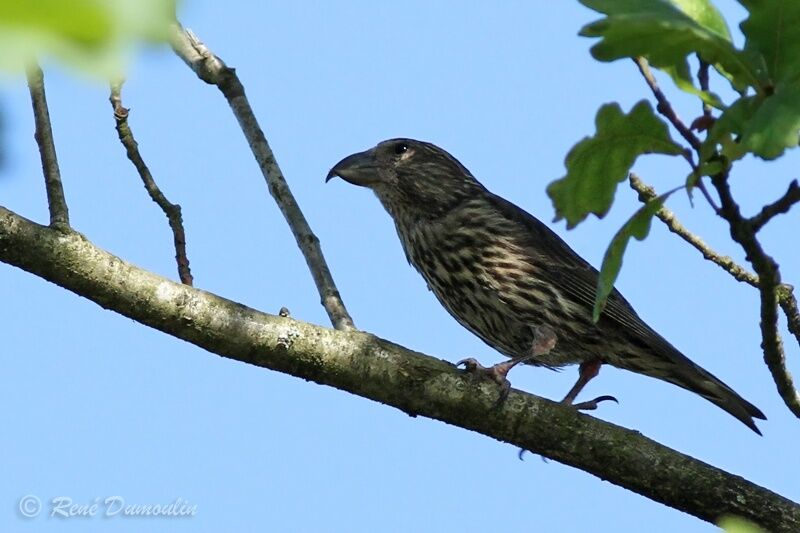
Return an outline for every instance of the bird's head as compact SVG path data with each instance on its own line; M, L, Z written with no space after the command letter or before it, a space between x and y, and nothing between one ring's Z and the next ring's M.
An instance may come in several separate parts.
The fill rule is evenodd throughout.
M452 209L484 189L481 185L461 163L444 150L430 143L409 139L399 138L385 141L368 150L350 155L339 162L328 173L326 182L337 175L349 183L371 188L394 218L432 219L445 215Z

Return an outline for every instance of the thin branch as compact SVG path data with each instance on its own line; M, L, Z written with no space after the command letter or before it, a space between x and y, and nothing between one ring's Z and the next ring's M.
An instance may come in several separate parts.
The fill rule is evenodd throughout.
M699 85L701 90L706 93L710 91L709 68L711 65L698 56L699 65L697 75ZM710 122L713 120L712 113L712 107L704 101L702 106L703 116L706 122Z
M731 257L722 255L714 250L698 236L690 231L678 221L674 213L666 207L662 207L655 215L673 232L701 253L705 259L714 263L727 272L737 280L758 288L759 286L758 277L734 261ZM628 178L631 188L638 192L640 201L644 203L657 197L657 193L651 186L646 184L635 174L631 173Z
M33 109L35 121L35 139L39 148L46 189L51 226L63 229L69 228L69 215L62 184L46 97L42 70L37 64L32 63L27 70L27 78Z
M664 94L661 90L651 71L648 63L646 59L642 57L636 57L632 59L636 64L655 97L657 102L657 109L676 129L681 135L692 147L695 151L699 151L702 143L677 114Z
M233 68L229 67L190 32L176 25L172 33L172 45L175 52L203 81L217 86L227 100L246 138L265 179L269 190L287 221L310 270L325 309L334 327L343 330L353 329L354 325L337 288L322 252L319 240L313 233L300 208L291 192L265 136L246 97L244 89Z
M408 350L364 332L335 331L285 317L268 315L201 290L178 284L139 268L101 250L77 233L63 234L34 223L0 207L0 260L39 276L132 319L220 355L341 389L394 407L414 416L425 416L480 433L579 469L712 523L729 513L751 520L770 532L800 531L800 505L759 486L659 444L635 432L599 420L562 405L513 389L504 404L496 406L498 389L493 383L472 378L444 361Z
M681 154L688 163L693 170L697 170L697 166L695 162L694 163L693 152L688 148L684 148L684 149Z
M761 211L750 219L750 224L754 232L758 232L764 225L777 215L787 213L795 203L800 202L800 187L797 180L792 180L787 191L781 198L774 202L763 207Z
M781 283L779 267L775 261L763 251L755 235L765 223L778 214L786 212L795 203L800 200L800 191L795 180L783 198L767 206L757 215L749 220L744 218L730 192L726 174L718 174L711 179L720 198L720 207L715 203L702 182L698 179L698 186L715 212L729 223L731 234L734 240L741 245L755 271L757 277L737 265L729 258L717 256L707 245L680 226L668 210L659 217L670 229L703 253L704 257L714 262L733 275L737 279L758 287L761 298L761 327L764 358L784 402L795 415L800 417L800 396L786 367L784 350L778 329L777 307L780 302L791 324L793 317L791 305L794 296L779 298L779 294L791 294L791 288ZM637 57L633 59L657 100L657 108L696 151L700 154L701 142L679 117L659 87L645 58ZM702 90L707 90L707 70L701 61L701 69L698 74ZM792 326L793 332L800 342L800 325L800 318ZM632 177L631 186L640 192L640 196L646 194L636 186ZM710 116L710 109L705 115Z
M657 102L657 109L673 126L692 147L699 154L702 142L698 138L677 114L669 101L659 86L652 72L646 59L642 57L635 57L633 60L652 92ZM719 215L719 207L707 190L701 176L697 181L697 187L715 212ZM708 91L707 69L708 65L701 60L701 69L697 76L703 76L703 65L705 64L705 81L701 80L701 85L705 83L704 90ZM683 154L694 171L697 171L697 166L689 155ZM710 117L710 109L704 117Z
M180 205L171 203L160 190L139 151L138 145L128 124L129 110L122 105L121 96L122 81L111 85L111 93L109 99L113 109L117 132L120 140L126 151L128 159L133 163L151 199L159 206L166 216L173 235L173 240L178 272L181 282L190 286L194 284L186 251L186 240Z
M681 224L669 209L663 207L655 214L670 230L700 252L705 259L715 263L737 280L748 284L763 292L758 276L750 272L727 256L723 256L712 249L698 236L692 233ZM780 338L777 332L777 317L775 317L775 326L768 329L769 337L778 337L770 342L771 350L769 357L765 348L765 359L784 400L793 412L797 414L792 406L799 401L791 376L785 366L785 358ZM791 286L778 282L774 284L777 301L787 317L788 328L800 345L800 311ZM656 191L650 186L646 184L635 174L630 174L629 179L631 187L639 193L639 198L643 203L657 197ZM771 302L762 300L762 333L765 318L769 324L770 316L763 313L764 306L769 307Z
M778 293L789 290L788 286L781 284L779 267L775 260L765 253L758 240L750 220L744 218L730 191L727 174L723 173L712 176L712 183L719 194L721 205L721 216L728 222L733 240L740 244L759 279L759 289L761 304L761 318L760 322L764 359L772 375L780 395L791 412L800 418L800 394L796 389L791 375L786 367L785 355L778 327Z
M719 215L720 209L717 203L711 196L708 190L703 181L702 175L697 181L696 186L701 192L704 196L709 205L711 206L715 213Z

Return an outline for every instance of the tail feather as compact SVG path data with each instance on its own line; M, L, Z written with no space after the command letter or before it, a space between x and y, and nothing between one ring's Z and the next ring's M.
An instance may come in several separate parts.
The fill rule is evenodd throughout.
M656 332L642 322L640 323L646 332L645 341L648 346L644 350L630 351L611 363L624 368L669 382L699 395L729 413L756 433L762 435L753 419L766 420L766 416L755 406L743 398L729 386L685 356ZM641 341L641 336L629 341L631 345L636 340Z
M654 376L672 383L697 394L724 410L742 422L757 434L762 435L753 419L766 420L766 416L755 406L743 398L730 387L710 373L687 359L689 365L683 364L674 368L675 372L665 375Z

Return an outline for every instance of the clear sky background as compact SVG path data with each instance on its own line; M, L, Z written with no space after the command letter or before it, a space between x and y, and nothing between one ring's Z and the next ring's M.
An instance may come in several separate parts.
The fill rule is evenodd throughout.
M343 392L222 358L137 324L26 273L0 263L0 328L2 339L0 530L5 531L611 531L713 532L707 524L577 470L530 455L521 463L514 447L441 423L415 417ZM574 1L185 2L181 20L237 71L293 191L320 239L338 285L359 328L451 362L470 355L490 364L503 358L449 317L405 260L390 219L371 193L337 180L324 185L325 173L340 158L390 137L405 136L431 141L453 153L489 188L549 223L554 214L544 186L564 174L563 157L575 142L594 131L594 113L602 103L618 101L626 111L649 93L632 63L597 64L588 53L592 41L576 36L580 27L598 16ZM630 245L618 286L644 319L690 357L725 381L768 414L761 438L704 399L669 384L607 367L587 388L584 398L613 393L621 404L603 404L596 415L793 498L800 499L796 452L800 423L781 403L761 356L756 291L738 283L655 223L650 239ZM136 56L122 95L143 154L165 194L182 206L195 285L269 313L288 306L294 318L329 325L303 260L220 93L201 82L168 49L150 49ZM50 64L45 71L50 110L73 225L99 246L142 267L175 279L174 254L166 219L148 197L118 141L106 86ZM0 204L39 222L47 221L45 197L25 80L6 76L0 87L8 154L0 175ZM19 499L30 493L48 502L61 495L83 504L114 495L129 503L162 504L181 498L198 507L191 519L23 519L16 510ZM780 195L797 171L797 151L779 162L746 161L733 176L733 186L747 213ZM596 266L612 236L637 206L634 193L622 185L611 215L566 232L563 223L550 225ZM777 219L761 234L789 283L800 283L800 265L796 231L800 210ZM699 197L694 208L678 193L668 202L685 224L723 252L743 261L741 252ZM524 367L512 373L513 386L559 400L577 377L574 367L559 373ZM641 177L663 191L682 183L688 171L682 161L655 156L636 164ZM733 1L720 2L736 36L744 11ZM687 121L700 111L695 103L668 89ZM790 368L800 374L798 344L785 338Z

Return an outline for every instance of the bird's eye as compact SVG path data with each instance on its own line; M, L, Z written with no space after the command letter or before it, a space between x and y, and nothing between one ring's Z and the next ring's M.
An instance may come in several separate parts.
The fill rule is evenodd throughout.
M400 155L404 153L408 150L408 146L407 145L403 143L399 143L394 146L394 152L396 155Z

